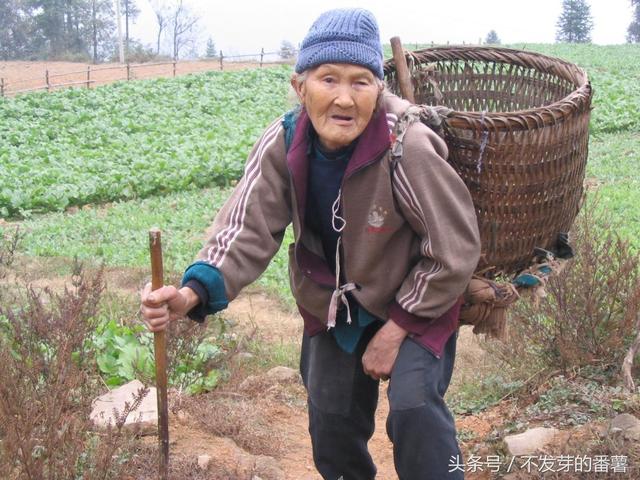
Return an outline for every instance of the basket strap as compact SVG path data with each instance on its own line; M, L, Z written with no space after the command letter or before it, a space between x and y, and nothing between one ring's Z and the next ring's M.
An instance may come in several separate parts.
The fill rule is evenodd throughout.
M393 142L391 148L391 155L394 160L393 164L403 156L403 143L404 137L410 126L415 122L420 121L434 131L435 133L444 138L443 129L443 121L453 110L443 106L410 105L396 123L394 129Z

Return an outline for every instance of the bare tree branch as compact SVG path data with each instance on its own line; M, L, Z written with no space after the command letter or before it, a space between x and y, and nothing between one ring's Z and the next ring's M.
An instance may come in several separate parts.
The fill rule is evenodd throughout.
M184 4L183 0L177 0L177 4L174 9L171 20L172 21L173 55L174 60L178 60L181 49L188 44L195 42L194 34L199 18L192 13L188 6Z

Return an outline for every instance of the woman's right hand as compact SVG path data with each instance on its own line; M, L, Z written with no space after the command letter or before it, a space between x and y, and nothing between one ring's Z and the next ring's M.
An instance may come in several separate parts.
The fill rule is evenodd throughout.
M164 286L153 291L151 289L151 284L147 283L141 293L141 301L140 312L144 323L151 332L156 332L161 331L167 328L169 322L185 316L194 307L199 303L199 298L193 290L185 286L179 290L173 286Z

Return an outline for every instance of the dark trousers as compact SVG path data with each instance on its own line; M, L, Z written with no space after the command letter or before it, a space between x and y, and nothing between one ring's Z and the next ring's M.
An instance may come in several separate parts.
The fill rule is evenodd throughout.
M374 416L378 401L378 382L364 374L361 359L369 341L378 330L373 324L364 334L353 354L342 352L330 332L324 332L312 337L304 336L301 355L301 372L308 395L309 427L312 442L314 463L324 480L370 480L376 477L376 468L366 446L374 431ZM457 442L454 421L443 399L451 378L455 356L456 338L454 333L447 343L443 356L439 359L409 337L402 344L391 375L388 391L390 410L386 425L387 433L393 444L395 467L400 480L462 480L464 475L461 471L451 472L451 458L461 457Z

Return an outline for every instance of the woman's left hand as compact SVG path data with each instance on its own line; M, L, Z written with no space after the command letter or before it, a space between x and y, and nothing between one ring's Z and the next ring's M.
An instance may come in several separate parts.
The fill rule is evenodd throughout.
M369 343L362 358L362 362L365 374L369 375L375 380L387 380L390 376L398 354L400 347L408 332L389 319L385 324L374 336Z

